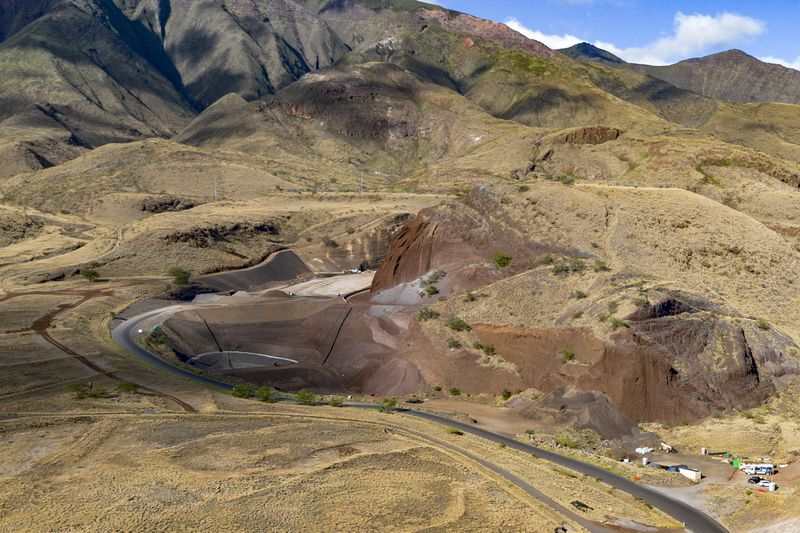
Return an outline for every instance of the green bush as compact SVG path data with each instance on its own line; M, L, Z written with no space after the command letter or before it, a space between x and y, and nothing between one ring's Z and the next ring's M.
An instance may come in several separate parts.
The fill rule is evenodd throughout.
M302 390L297 392L295 396L296 400L302 405L313 406L318 404L317 398L315 394L306 390Z
M240 384L234 386L232 393L233 396L241 398L252 398L255 394L256 390L253 386L246 384Z
M434 386L433 389L436 392L440 392L442 391L442 387L440 386Z
M512 393L509 389L505 388L501 393L501 397L504 401L509 400L512 395Z
M98 398L107 398L111 395L104 389L95 387L91 384L77 383L72 383L68 388L73 394L73 399Z
M487 344L482 346L483 351L487 356L491 356L495 355L496 351L495 347L491 344Z
M341 407L343 404L343 399L344 398L332 396L334 397L329 398L327 402L329 406L337 407Z
M439 292L439 291L435 284L428 284L423 290L424 294L428 296L433 296L440 293Z
M518 192L522 193L527 192L529 191L530 187L527 185L522 185L518 186Z
M449 389L449 394L452 396L459 396L461 395L461 391L459 389L454 387L454 388Z
M538 265L550 265L554 263L555 262L555 258L550 254L546 254L544 255L539 257L536 261Z
M605 261L599 259L595 259L593 264L593 268L595 272L609 271L611 269L610 268Z
M347 226L345 230L347 234L353 234L355 231L355 229L351 226Z
M566 436L556 436L554 439L555 443L563 447L572 449L576 449L579 447L578 443Z
M496 252L493 256L493 261L495 265L499 268L506 268L511 264L512 258L509 256L500 252Z
M610 324L611 328L615 330L621 327L628 327L628 322L624 320L620 319L616 317L610 317Z
M557 354L562 363L565 364L571 361L575 358L575 354L571 351L565 348L563 348L558 350Z
M462 319L458 317L453 316L448 319L446 323L447 327L453 330L458 332L471 331L471 327Z
M331 248L337 248L339 245L336 241L326 234L325 236L323 236L321 240L324 246Z
M422 322L438 318L440 315L440 313L428 307L423 307L418 313L418 320Z
M580 258L571 258L569 261L569 267L570 271L574 272L578 272L582 271L586 269L586 265L584 260Z
M588 297L588 294L583 291L575 289L571 294L571 297L577 299L584 299Z
M394 408L397 406L397 402L395 398L387 398L382 399L379 404L379 410L382 412L393 412Z
M561 275L566 274L570 272L570 268L568 264L564 262L560 262L552 266L552 273L556 275Z
M173 266L168 269L168 273L173 277L173 282L177 285L188 285L190 278L190 273L184 269L178 266Z
M254 395L257 400L267 403L275 403L277 400L274 395L273 389L269 387L261 387L254 391Z
M462 436L463 434L464 433L456 428L448 426L446 429L447 433L458 436Z
M447 346L451 349L458 349L462 347L462 343L457 339L450 337L447 341Z
M771 329L771 325L766 320L762 319L758 319L756 322L756 326L760 329L765 331Z
M86 279L90 282L95 282L99 280L100 276L99 272L94 268L87 268L80 271L80 275Z
M619 306L619 302L617 301L610 301L612 302L608 302L607 307L608 311L612 314L616 312L618 310Z
M649 305L647 298L643 297L638 297L634 299L634 304L638 307L645 307Z
M116 386L120 392L133 393L137 390L138 386L134 383L129 381L123 381Z
M465 295L463 301L466 302L471 302L476 301L477 297L475 293L471 291L468 291Z
M579 311L574 312L572 316L573 319L579 319L583 316L584 312L581 310L577 310Z

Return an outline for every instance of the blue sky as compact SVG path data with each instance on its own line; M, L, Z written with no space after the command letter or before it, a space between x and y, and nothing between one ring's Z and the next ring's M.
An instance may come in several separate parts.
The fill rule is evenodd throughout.
M800 69L800 41L797 37L800 26L800 4L792 0L730 1L710 0L701 1L691 0L662 1L654 0L435 0L439 4L483 18L505 23L553 48L565 47L584 40L602 47L629 61L652 64L665 64L734 48L741 49L758 58Z

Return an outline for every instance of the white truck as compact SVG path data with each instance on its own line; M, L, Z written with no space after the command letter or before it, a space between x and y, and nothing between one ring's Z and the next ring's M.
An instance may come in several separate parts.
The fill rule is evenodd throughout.
M740 466L740 470L744 471L747 474L752 476L755 475L772 475L775 473L775 469L774 465L770 464L744 464Z

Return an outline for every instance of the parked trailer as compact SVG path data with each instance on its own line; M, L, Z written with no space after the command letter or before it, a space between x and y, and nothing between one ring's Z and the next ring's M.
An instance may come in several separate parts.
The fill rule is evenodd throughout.
M770 464L744 464L740 466L740 470L744 471L747 475L772 475L775 473L775 469L774 465Z

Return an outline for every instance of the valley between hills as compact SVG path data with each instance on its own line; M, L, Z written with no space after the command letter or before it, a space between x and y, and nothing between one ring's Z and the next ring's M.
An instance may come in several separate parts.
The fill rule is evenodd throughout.
M0 440L0 529L16 530L423 531L792 531L800 521L800 175L800 73L734 51L662 67L631 64L588 44L555 51L503 25L412 0L33 0L0 5ZM757 490L732 460L777 464L777 491ZM703 471L697 484L674 470L643 465L642 447L651 463Z

